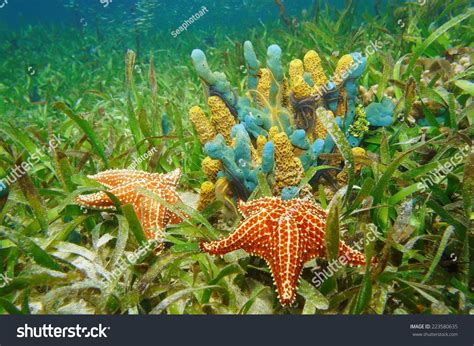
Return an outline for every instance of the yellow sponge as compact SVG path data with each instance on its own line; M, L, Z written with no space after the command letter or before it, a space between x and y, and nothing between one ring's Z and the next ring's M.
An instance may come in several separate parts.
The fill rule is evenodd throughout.
M216 133L210 121L199 106L193 106L189 111L189 118L196 130L198 134L201 143L204 144L210 141L215 137Z
M320 57L319 57L318 53L313 50L310 50L305 54L304 59L304 66L306 71L309 72L314 83L316 87L317 86L325 85L328 81L328 80L325 74L322 66Z
M208 181L206 181L201 185L201 189L197 206L197 211L201 211L207 206L211 203L215 201L216 198L215 193L215 186L212 182Z
M211 121L214 127L216 132L222 135L228 145L232 143L231 136L231 131L232 127L236 124L234 116L233 116L223 100L217 96L212 96L208 98L208 105L211 112Z

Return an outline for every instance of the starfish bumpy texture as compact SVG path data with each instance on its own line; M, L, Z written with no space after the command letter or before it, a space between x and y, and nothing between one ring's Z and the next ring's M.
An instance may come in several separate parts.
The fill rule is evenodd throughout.
M164 174L133 170L109 170L87 177L98 182L110 190L107 190L118 198L121 204L132 204L148 239L154 239L161 240L163 233L163 229L170 224L176 224L182 222L181 218L154 199L146 196L135 190L138 188L143 188L156 194L162 199L171 204L174 204L180 201L179 195L176 191L176 186L181 176L181 170L177 169L169 173ZM106 210L114 210L115 208L113 203L106 193L102 191L97 193L78 196L75 201L78 205L93 209Z
M248 202L239 202L239 210L244 218L233 232L224 239L208 243L201 243L201 249L209 254L222 255L238 249L242 249L251 254L263 258L269 266L277 289L278 297L282 305L290 305L296 300L296 287L304 265L308 261L317 257L326 257L326 251L324 242L326 213L321 207L306 199L297 199L285 200L275 197L265 197ZM341 241L339 248L339 256L345 256L348 265L365 265L365 256L360 252L352 249Z

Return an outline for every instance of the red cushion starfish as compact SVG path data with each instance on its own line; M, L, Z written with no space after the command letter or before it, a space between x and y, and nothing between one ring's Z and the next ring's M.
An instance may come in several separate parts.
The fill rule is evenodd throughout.
M161 240L163 229L169 224L174 224L182 222L181 218L166 208L156 200L146 196L137 191L136 188L144 188L156 194L162 199L173 205L181 200L176 190L176 186L181 176L181 170L177 169L167 174L151 173L142 171L132 170L109 170L87 177L98 182L108 188L110 192L116 196L121 204L132 204L148 239L156 239ZM100 192L92 194L78 196L75 200L76 203L84 207L104 210L109 209L115 209L114 204L105 192Z
M218 241L200 244L202 250L215 255L222 255L240 248L253 255L257 255L265 260L269 266L276 286L279 299L282 305L291 305L296 298L296 286L305 262L317 257L326 257L326 252L324 243L326 212L317 205L308 200L300 199L283 200L276 197L265 197L245 203L239 201L239 210L244 218L233 232L227 237ZM339 256L345 255L346 261L349 265L365 265L365 258L363 254L350 248L341 241L339 249Z

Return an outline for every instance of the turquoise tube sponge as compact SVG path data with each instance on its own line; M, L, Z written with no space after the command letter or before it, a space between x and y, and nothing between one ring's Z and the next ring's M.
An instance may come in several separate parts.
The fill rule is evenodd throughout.
M306 138L306 133L303 129L298 129L291 134L289 138L290 138L291 144L295 147L305 150L309 149L311 145L307 137Z
M206 84L211 85L217 85L217 78L211 70L207 62L206 56L202 50L198 49L194 49L191 54L192 63L200 78L204 80Z
M258 76L260 69L260 63L255 53L252 43L249 41L244 41L244 57L247 63L248 75L247 85L250 93L254 102L256 102L256 92L258 81Z
M322 139L318 139L313 142L313 143L309 149L307 150L299 157L305 170L305 171L311 167L317 166L318 165L318 161L319 155L323 152L326 141Z
M206 57L203 51L195 48L192 52L191 57L193 65L199 76L207 85L209 87L211 95L216 94L224 99L227 104L233 107L237 105L238 100L232 89L230 84L227 79L224 73L218 72L213 72L208 65Z
M267 66L271 71L273 76L271 84L270 93L270 99L273 104L277 97L279 89L283 82L283 69L281 61L281 56L282 52L280 47L275 44L268 46L267 53Z
M262 157L262 169L263 173L267 174L272 172L274 168L274 146L273 142L267 142L264 147Z
M251 164L252 160L251 151L251 142L248 133L243 125L239 124L233 127L231 134L234 141L234 148L235 158L239 166L246 164Z
M252 157L252 152L253 146L249 135L245 127L241 124L237 124L232 129L231 135L233 140L233 146L227 145L223 136L218 134L213 141L206 143L204 147L204 151L211 159L220 160L223 166L223 172L217 176L223 175L232 182L237 191L238 197L245 198L254 190L257 185L257 173L261 171L266 174L272 172L274 167L274 146L272 142L268 142L264 145L261 161L255 162Z
M207 142L204 147L204 152L211 158L216 160L220 160L225 167L227 171L230 171L232 175L239 179L243 179L244 176L242 170L237 166L235 156L234 150L229 146L227 146L224 137L220 134L218 134L213 141Z
M354 61L352 66L349 70L348 76L344 82L344 87L346 91L348 108L344 117L344 129L345 133L349 136L348 132L349 128L353 123L355 115L356 98L358 94L357 78L361 76L365 70L367 66L367 58L363 56L360 53L356 52L350 54Z
M350 71L348 79L355 79L360 77L364 72L367 66L367 58L360 53L359 52L355 52L350 54L354 60L354 64Z

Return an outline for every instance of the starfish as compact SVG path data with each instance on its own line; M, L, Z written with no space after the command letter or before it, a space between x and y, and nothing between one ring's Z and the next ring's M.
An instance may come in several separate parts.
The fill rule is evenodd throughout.
M214 255L222 255L238 249L242 249L251 254L263 258L269 267L277 290L278 297L282 305L290 305L296 300L296 287L304 265L308 261L317 257L327 257L324 243L326 212L319 206L307 199L299 199L283 200L277 197L265 197L247 202L239 201L239 210L244 218L230 235L218 241L200 244L201 250ZM365 265L365 256L360 252L352 249L341 241L339 248L339 257L344 256L348 265Z
M163 229L170 224L176 224L182 222L181 218L154 199L146 196L135 190L138 188L144 188L156 194L162 199L173 205L181 200L176 190L176 186L181 176L181 170L177 169L169 173L164 174L133 170L109 170L87 177L98 182L107 188L109 192L116 196L121 204L132 204L148 239L154 239L161 240L163 233ZM78 196L75 200L76 204L89 208L104 210L114 210L115 206L109 197L105 192L102 191L97 193Z

